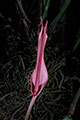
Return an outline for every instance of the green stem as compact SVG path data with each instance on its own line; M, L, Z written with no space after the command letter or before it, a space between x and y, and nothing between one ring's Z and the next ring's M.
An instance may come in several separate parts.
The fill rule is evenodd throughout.
M55 29L55 27L63 15L69 5L71 1L72 0L65 0L65 2L63 6L63 7L60 12L52 22L50 25L49 29L51 29L52 28L53 30L53 26ZM52 33L52 32L53 31L49 32ZM49 31L50 31L51 30L49 30Z
M47 0L47 1L44 11L43 16L43 20L46 16L47 18L48 11L50 0Z
M76 107L76 105L79 99L80 95L80 88L79 88L76 94L75 98L74 98L70 108L69 114L72 115L73 115Z
M18 4L16 4L20 11L22 17L26 19L25 20L29 22L30 24L31 22L26 15L25 11L24 10L22 5L21 0L16 0L16 3Z
M75 97L72 103L74 106L75 108L76 106L76 105L80 96L80 88L79 88Z

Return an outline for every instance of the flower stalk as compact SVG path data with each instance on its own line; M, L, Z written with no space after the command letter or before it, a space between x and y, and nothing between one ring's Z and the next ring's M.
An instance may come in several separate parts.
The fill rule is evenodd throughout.
M31 87L31 91L33 96L29 106L28 109L27 114L26 112L25 120L28 120L29 118L29 116L31 112L32 108L37 96L40 94L48 80L48 74L44 59L44 51L46 43L48 37L46 32L47 28L48 21L47 20L45 26L43 25L43 21L41 17L41 31L39 32L38 39L38 44L37 55L37 59L35 68L32 74L30 79Z
M36 99L36 96L33 96L29 105L26 115L24 120L28 120L29 118L29 116L31 112L33 106Z

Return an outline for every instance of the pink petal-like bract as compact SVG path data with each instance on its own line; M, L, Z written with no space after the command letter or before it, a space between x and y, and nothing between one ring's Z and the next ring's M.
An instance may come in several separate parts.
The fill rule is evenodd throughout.
M33 95L34 96L35 96L39 95L46 83L47 83L48 79L48 74L44 59L44 52L46 41L48 37L46 33L46 31L48 22L47 20L45 26L43 25L43 21L41 17L41 30L38 37L38 44L37 55L37 59L36 66L32 74L30 79L31 87L31 91Z

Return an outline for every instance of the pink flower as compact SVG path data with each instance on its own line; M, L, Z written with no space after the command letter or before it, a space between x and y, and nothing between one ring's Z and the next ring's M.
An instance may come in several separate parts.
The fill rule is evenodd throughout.
M37 56L37 60L35 68L32 74L30 79L31 87L31 91L33 95L34 96L38 96L44 87L48 80L48 74L44 59L44 51L46 42L48 37L46 33L46 32L48 21L46 23L44 27L42 17L41 19L41 30L38 37L38 43Z
M48 37L46 33L46 32L48 21L46 23L44 27L42 17L41 19L41 30L38 37L38 43L37 56L37 60L35 68L32 74L30 79L31 87L31 91L33 96L28 108L26 115L24 120L28 120L32 107L36 99L36 98L40 93L44 87L48 80L48 74L44 59L44 52L46 41Z

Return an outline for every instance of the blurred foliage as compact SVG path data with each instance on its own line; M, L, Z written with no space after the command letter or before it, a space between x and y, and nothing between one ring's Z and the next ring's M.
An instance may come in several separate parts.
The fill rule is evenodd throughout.
M47 0L46 4L44 6L43 19L43 21L45 17L46 18L48 14L48 10L50 2L50 0Z
M78 32L77 31L77 36L75 44L73 50L73 52L77 49L80 44L80 28Z
M65 0L64 4L60 11L60 12L52 22L51 21L50 27L52 27L51 33L52 33L57 24L63 16L64 14L64 13L69 5L71 1L72 0Z
M62 120L71 120L73 119L69 116L67 116Z

